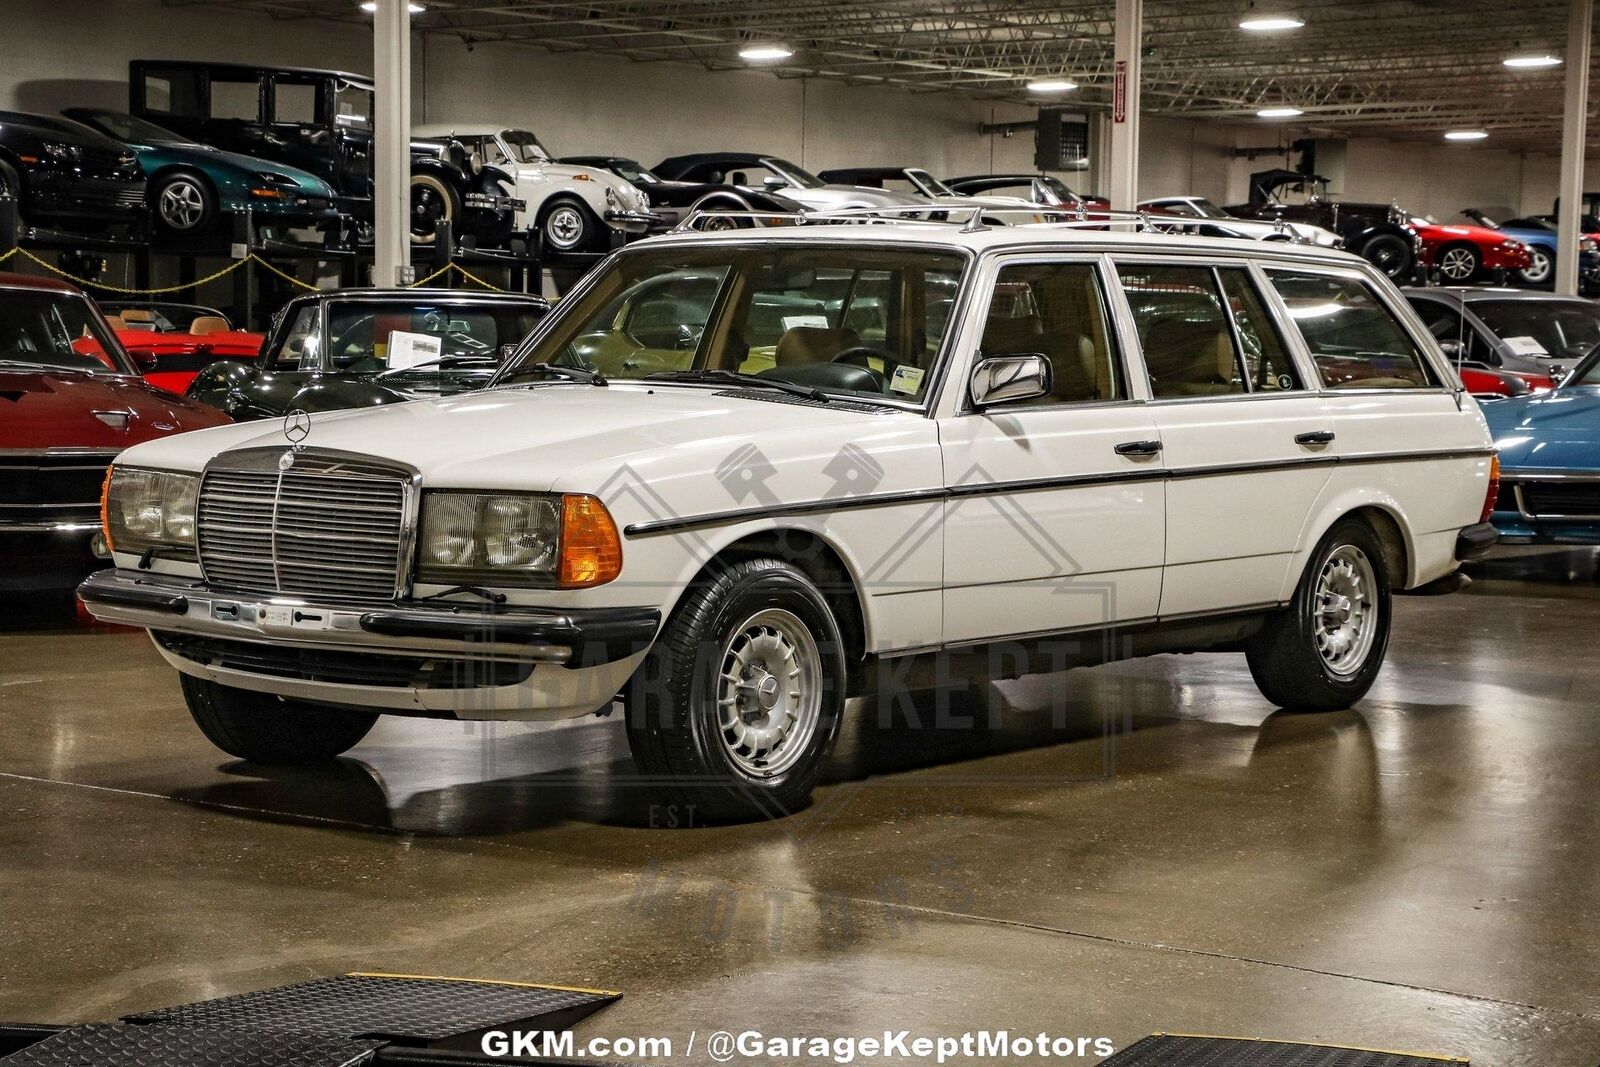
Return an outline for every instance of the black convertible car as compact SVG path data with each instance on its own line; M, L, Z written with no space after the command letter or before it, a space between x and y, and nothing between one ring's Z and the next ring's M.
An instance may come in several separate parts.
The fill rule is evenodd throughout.
M661 232L675 228L683 219L696 210L749 211L794 214L806 210L800 203L773 190L706 182L669 180L630 158L614 156L574 156L561 158L561 163L597 168L617 175L644 192L660 221L652 226L652 232Z
M276 319L260 358L254 362L224 361L207 366L194 378L185 395L216 407L240 421L279 416L296 409L310 412L374 406L467 391L487 385L508 348L520 342L549 310L548 302L536 296L455 290L346 289L309 294L289 302Z
M61 224L77 228L135 224L142 219L145 201L145 177L132 150L80 124L63 119L0 110L0 184L18 203L18 225Z
M1327 194L1328 178L1281 168L1252 173L1250 184L1250 200L1246 204L1227 206L1226 211L1241 218L1272 221L1280 218L1289 222L1303 222L1334 231L1344 239L1344 248L1367 259L1392 279L1407 280L1416 272L1422 248L1419 236L1408 226L1406 214L1392 204L1333 201Z

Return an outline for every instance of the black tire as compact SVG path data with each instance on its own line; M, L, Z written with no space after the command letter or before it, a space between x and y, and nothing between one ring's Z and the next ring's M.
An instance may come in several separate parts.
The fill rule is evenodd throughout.
M846 693L846 659L838 623L819 590L798 567L777 558L752 558L719 566L684 594L637 674L628 693L627 733L634 762L641 774L654 779L665 800L690 812L698 820L717 821L755 816L780 817L800 809L806 802L838 737ZM752 704L743 715L735 704L732 726L724 723L718 697L724 669L741 661L734 657L747 635L761 630L757 620L787 617L802 625L815 644L815 719L809 731L792 734L771 749L771 772L751 767L751 755L736 755L735 733L743 722L759 729L770 724L773 709L765 710L767 676L750 686ZM798 665L808 657L803 651L794 659Z
M1473 246L1465 244L1453 244L1439 250L1437 265L1443 284L1465 285L1478 275L1483 259Z
M543 247L554 252L577 252L586 250L598 242L601 226L587 206L577 199L567 196L555 197L545 205L540 214L539 225Z
M1360 254L1391 279L1398 280L1408 277L1415 264L1412 246L1403 238L1393 233L1381 233L1372 237L1361 247Z
M1369 525L1359 519L1345 519L1335 524L1319 543L1308 564L1289 607L1271 617L1246 646L1248 665L1259 690L1269 701L1287 710L1317 712L1346 709L1367 693L1382 666L1390 633L1391 597L1389 578L1378 539ZM1327 568L1339 561L1349 562L1351 550L1364 557L1370 570L1370 587L1357 605L1366 604L1361 616L1372 629L1365 653L1356 662L1340 663L1322 650L1320 639L1329 635L1318 626L1319 592Z
M377 713L318 705L232 687L184 674L180 676L182 690L192 717L204 735L219 749L240 759L265 764L304 764L330 761L359 743L377 721Z
M151 218L158 230L168 236L191 237L207 233L217 217L217 196L207 180L193 173L179 172L162 176L148 188L147 197Z
M461 203L456 189L441 177L428 173L413 173L410 178L410 238L413 243L426 245L435 242L437 222L449 221L456 230L456 236L460 236Z

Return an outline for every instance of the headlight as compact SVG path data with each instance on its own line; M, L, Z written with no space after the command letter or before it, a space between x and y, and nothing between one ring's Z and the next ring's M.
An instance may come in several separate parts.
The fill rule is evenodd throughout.
M437 490L425 492L418 549L417 581L426 583L575 588L611 582L621 571L621 546L616 527L604 505L594 497L576 494L493 494Z
M53 159L64 162L81 160L82 150L80 146L53 142L43 142L42 147L46 155Z
M255 174L257 180L266 184L292 187L298 184L295 180L284 175L273 172L262 171Z
M195 559L196 514L199 477L195 475L114 466L106 482L102 511L103 534L107 543L117 552L143 553L153 549L163 551L168 558Z
M618 206L618 195L615 188L609 185L604 188L605 200L610 207L615 208Z

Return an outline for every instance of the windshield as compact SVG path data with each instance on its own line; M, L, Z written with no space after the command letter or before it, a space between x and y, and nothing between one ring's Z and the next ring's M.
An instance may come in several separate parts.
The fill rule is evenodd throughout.
M741 372L850 395L917 402L923 399L942 346L966 262L959 254L908 249L724 245L695 248L642 249L619 256L575 302L561 309L559 322L521 352L498 384L540 380L545 375L531 365L545 363L591 370L616 380L709 369Z
M1583 300L1488 300L1470 302L1469 307L1499 339L1517 355L1536 357L1558 357L1569 360L1587 355L1600 339L1600 306Z
M374 94L372 90L349 83L342 82L337 85L335 96L336 122L341 125L351 125L369 127L372 123Z
M920 169L913 168L904 171L906 178L917 186L926 196L955 196L960 195L928 172Z
M115 138L128 143L160 143L194 145L198 143L175 132L131 115L107 111L96 111L83 113L95 124Z
M36 367L131 374L135 373L119 344L106 328L87 300L74 294L12 290L0 300L0 365L19 364Z
M634 185L658 184L662 181L657 175L634 160L624 159L612 160L610 167L613 173Z
M326 309L327 360L322 357L316 303L304 304L285 329L280 331L268 356L269 365L282 370L332 370L356 375L440 362L497 361L502 346L519 343L542 317L542 309L513 304L465 305L398 299L394 300L330 301Z
M509 129L502 132L502 136L512 153L515 162L524 163L549 163L553 161L553 157L532 132L524 130Z
M761 164L785 180L789 184L797 188L821 188L826 184L815 175L792 163L776 157L762 157Z

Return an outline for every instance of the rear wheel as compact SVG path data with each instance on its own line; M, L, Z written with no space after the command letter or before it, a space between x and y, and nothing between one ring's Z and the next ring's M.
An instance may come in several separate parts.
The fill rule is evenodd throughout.
M1327 711L1347 708L1367 693L1382 666L1390 630L1390 586L1380 543L1369 525L1357 519L1345 519L1335 525L1317 546L1289 607L1271 618L1246 647L1247 661L1259 689L1269 701L1291 711Z
M1370 239L1362 248L1360 254L1391 279L1403 279L1408 275L1414 264L1412 248L1401 236L1389 233L1381 233Z
M182 691L194 721L209 740L221 750L241 759L266 764L303 764L331 760L360 742L377 720L377 713L323 706L229 686L185 674L180 676Z
M412 174L411 179L411 204L410 227L411 240L418 244L429 244L435 241L438 223L446 221L454 224L461 213L456 191L440 177L432 174Z

